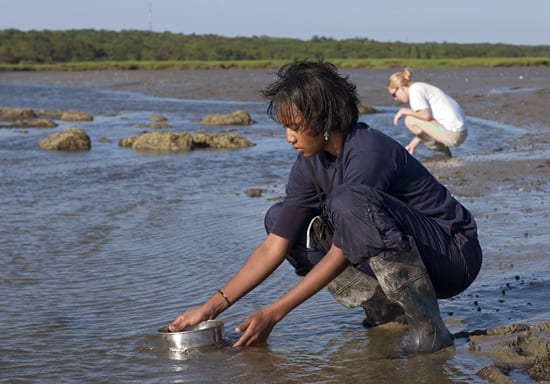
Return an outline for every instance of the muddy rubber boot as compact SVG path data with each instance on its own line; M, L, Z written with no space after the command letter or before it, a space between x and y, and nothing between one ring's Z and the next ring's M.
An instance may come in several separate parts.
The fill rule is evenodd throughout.
M371 298L362 303L363 308L366 316L362 323L364 327L369 328L384 324L391 322L396 322L402 324L406 324L406 320L403 309L397 304L390 301L384 293L379 284L374 294Z
M369 259L369 263L388 299L398 304L403 308L406 320L409 327L410 341L408 348L408 352L434 352L453 344L453 337L445 326L441 317L434 289L413 239L410 238L411 249L399 252L386 257L378 256Z
M333 297L341 304L349 308L359 307L363 307L366 317L363 322L364 327L372 327L393 321L404 322L403 311L401 307L388 299L379 285L377 280L349 265L343 272L329 283L326 288Z

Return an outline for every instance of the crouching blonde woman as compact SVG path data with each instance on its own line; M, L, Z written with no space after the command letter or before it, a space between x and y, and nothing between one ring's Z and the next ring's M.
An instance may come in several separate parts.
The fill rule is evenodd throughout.
M400 108L393 118L393 123L397 126L400 119L404 117L404 124L415 136L405 147L412 156L418 145L422 143L434 153L433 160L449 160L452 156L449 147L456 147L462 144L467 136L467 131L464 125L464 112L456 101L436 86L423 82L413 82L411 68L405 68L402 72L398 72L391 75L388 81L388 91L394 99L402 103L409 103L410 108Z

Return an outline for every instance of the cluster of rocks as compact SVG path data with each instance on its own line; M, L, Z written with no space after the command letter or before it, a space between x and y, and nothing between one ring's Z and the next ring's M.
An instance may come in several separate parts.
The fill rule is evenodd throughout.
M193 134L183 131L171 132L144 132L136 136L121 138L118 145L140 151L157 152L183 152L200 148L223 149L240 149L255 145L242 136L225 132L217 133L200 132ZM0 108L0 128L53 128L57 126L56 120L72 122L83 121L93 121L93 117L85 112L54 111L13 108ZM55 133L41 140L38 144L40 148L47 150L70 151L85 151L91 149L91 140L87 133L81 128L73 127ZM207 115L201 120L201 124L208 125L250 125L255 123L247 112L242 110L238 110L228 114L221 114ZM153 115L149 119L152 123L133 125L138 128L163 129L172 128L165 116Z
M139 151L156 152L185 152L200 148L221 149L238 149L245 148L255 145L242 136L225 132L215 133L200 132L193 134L183 131L173 131L171 132L144 132L136 136L125 137L119 140L119 146L126 147ZM199 122L204 125L240 125L242 126L251 125L255 123L247 112L242 110L238 110L227 114L217 114L207 115ZM167 119L163 116L153 115L149 119L153 123L141 125L134 125L134 127L143 128L170 128L171 126L167 123Z
M159 152L165 153L168 152L182 152L189 151L200 148L225 149L240 149L255 145L245 138L239 135L228 133L209 133L201 132L192 134L182 131L179 132L146 132L139 134L141 135L122 138L119 142L119 146L124 147L128 147L138 151Z
M57 123L53 120L59 120L68 122L87 121L93 121L93 117L89 114L85 112L77 111L46 110L42 109L35 111L31 109L17 108L0 108L0 128L53 128L57 126Z
M171 132L144 132L136 136L125 137L119 140L119 146L141 151L158 152L179 152L188 151L200 148L225 149L240 149L255 145L242 136L225 132L219 133L212 133L200 132L193 134L183 131ZM55 120L70 122L89 122L95 120L88 112L75 111L45 110L37 110L18 108L0 108L0 128L53 128L58 126ZM73 127L55 133L41 140L38 144L40 148L47 150L72 151L85 151L91 149L91 140L87 133L81 128ZM247 126L255 123L247 112L243 110L237 110L227 114L212 114L204 116L199 122L204 125L214 125L223 126L234 125ZM149 118L150 123L144 124L135 124L134 127L145 129L169 129L173 126L168 123L166 117L159 115L154 115ZM361 114L377 112L373 107L361 104L359 110Z

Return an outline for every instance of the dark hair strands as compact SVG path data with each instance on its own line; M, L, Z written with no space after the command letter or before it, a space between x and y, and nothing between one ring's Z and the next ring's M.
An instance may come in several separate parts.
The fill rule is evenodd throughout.
M345 132L358 120L358 106L359 101L355 84L348 81L348 76L339 75L336 65L322 60L315 61L305 60L297 60L281 67L277 73L277 80L265 88L262 92L263 97L269 101L267 112L272 119L286 126L295 121L296 111L300 113L304 124L302 129L307 130L314 136L337 130Z

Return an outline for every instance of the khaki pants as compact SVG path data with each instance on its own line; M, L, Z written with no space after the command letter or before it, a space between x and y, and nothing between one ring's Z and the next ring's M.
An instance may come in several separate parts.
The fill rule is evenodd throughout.
M445 152L446 148L444 147L456 147L462 144L467 138L467 129L457 132L448 130L445 127L435 120L427 121L408 116L409 121L413 124L421 128L423 132L417 136L427 148L435 152Z

